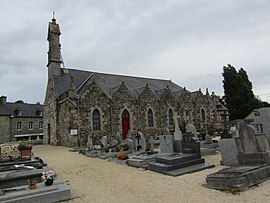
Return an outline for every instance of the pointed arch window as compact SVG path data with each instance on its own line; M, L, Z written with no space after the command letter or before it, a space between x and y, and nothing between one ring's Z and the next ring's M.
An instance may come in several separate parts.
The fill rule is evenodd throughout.
M205 122L206 118L205 113L205 111L202 107L201 112L201 117L203 122Z
M150 109L149 108L147 113L148 117L148 127L153 127L154 125L153 115L153 111Z
M100 130L101 128L100 117L100 113L98 109L95 109L93 112L93 130Z
M168 114L169 127L170 125L171 127L174 123L173 116L173 111L170 107Z

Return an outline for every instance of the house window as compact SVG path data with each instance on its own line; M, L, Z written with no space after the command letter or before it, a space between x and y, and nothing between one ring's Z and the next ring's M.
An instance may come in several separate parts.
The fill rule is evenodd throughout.
M173 117L173 110L171 109L169 109L168 116L169 126L172 126L174 124Z
M100 111L99 113L98 109L95 109L93 112L93 130L100 130Z
M258 134L259 133L263 133L263 125L262 124L258 124L256 125L257 129Z
M42 129L43 127L43 121L40 121L39 124L39 129Z
M148 127L153 127L154 126L153 117L153 112L150 108L147 113L148 117Z
M16 124L16 128L17 130L21 130L22 128L22 122L17 122Z
M31 120L29 123L28 129L31 130L33 129L33 122Z

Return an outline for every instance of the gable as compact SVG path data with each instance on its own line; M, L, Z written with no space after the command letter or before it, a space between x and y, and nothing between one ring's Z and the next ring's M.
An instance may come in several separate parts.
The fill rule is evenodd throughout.
M169 87L171 91L179 91L183 89L183 88L174 83L170 80L155 79L151 78L146 78L131 76L102 73L94 72L79 70L63 68L61 76L54 76L54 79L56 95L59 96L69 90L71 79L71 74L73 77L74 84L79 94L80 94L80 89L84 87L87 83L93 76L95 81L105 94L110 98L112 98L114 92L123 82L129 90L132 95L136 98L136 94L135 91L139 88L146 86L148 84L153 92Z

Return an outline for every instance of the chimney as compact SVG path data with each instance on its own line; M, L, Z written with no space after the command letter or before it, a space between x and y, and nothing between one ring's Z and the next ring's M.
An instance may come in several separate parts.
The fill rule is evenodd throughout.
M0 104L6 104L6 101L7 97L5 96L1 96L0 99Z

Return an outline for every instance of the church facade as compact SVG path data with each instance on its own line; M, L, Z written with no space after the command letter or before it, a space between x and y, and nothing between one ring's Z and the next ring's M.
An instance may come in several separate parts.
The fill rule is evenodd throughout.
M220 104L216 96L207 94L205 96L201 91L191 92L169 80L156 79L94 72L61 67L62 61L61 62L60 28L55 19L49 22L47 42L49 42L48 61L48 78L47 87L44 105L44 144L60 145L67 146L81 146L86 145L89 132L92 131L93 137L95 144L103 136L114 138L119 131L123 139L125 139L129 131L140 131L147 137L161 135L164 128L174 129L173 115L178 115L180 123L192 122L198 129L204 129L206 125L215 125L223 121L218 111L217 104Z

